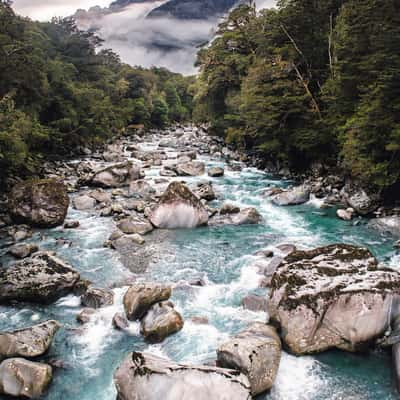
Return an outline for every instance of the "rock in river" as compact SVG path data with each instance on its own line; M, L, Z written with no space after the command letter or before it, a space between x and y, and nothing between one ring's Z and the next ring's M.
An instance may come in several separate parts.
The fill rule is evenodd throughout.
M390 310L393 299L397 301L400 293L400 274L390 269L377 269L377 261L368 249L344 244L336 244L307 251L296 251L285 257L272 278L268 310L271 320L280 328L283 341L292 352L299 355L319 352L332 348L337 348L349 351L355 351L382 335L388 327Z
M220 177L224 176L224 169L220 167L213 167L208 170L208 175L211 177Z
M40 324L10 332L0 332L0 359L15 357L23 357L30 358L39 356L45 353L49 348L55 334L61 326L57 321L50 320Z
M108 167L99 171L95 173L91 180L91 184L94 186L97 186L105 188L112 188L121 187L129 185L131 181L135 180L140 179L142 175L139 167L129 162L117 164Z
M378 230L380 232L384 233L388 233L394 236L399 237L400 237L400 216L387 216L389 217L384 217L372 219L368 224L368 227Z
M179 177L180 176L196 176L203 175L205 172L205 165L203 162L199 161L188 161L190 162L181 163L177 165L175 170Z
M255 396L268 390L272 387L276 377L280 362L281 354L281 341L274 328L263 323L256 322L240 333L228 341L219 346L217 351L218 359L218 365L227 368L236 369L246 375L250 382L252 395Z
M81 302L83 306L95 309L105 306L113 305L114 299L114 293L112 290L108 289L89 287L86 291L81 297Z
M114 376L114 380L118 393L118 399L123 400L198 400L202 399L223 400L250 400L249 383L247 377L237 371L209 366L195 366L179 364L164 358L147 353L130 353L117 370Z
M69 199L66 186L60 181L53 179L47 179L45 180L29 180L15 185L10 194L8 200L8 207L13 220L19 223L25 223L34 226L44 228L54 227L62 224L66 216L69 204Z
M136 320L143 317L153 304L170 299L171 293L171 287L162 284L152 283L139 283L129 287L123 298L123 303L128 320Z
M179 313L174 308L173 303L169 302L162 302L154 304L148 311L141 321L141 332L146 339L147 340L153 343L158 343L163 341L168 336L182 329L184 324L183 319Z
M4 269L0 269L0 304L14 300L48 304L71 292L80 279L79 273L66 263L49 252L39 252L32 256L16 263L9 267Z
M9 253L16 258L22 259L28 257L39 250L39 247L35 244L16 244L9 249Z
M128 234L137 234L144 235L150 232L154 229L152 225L148 220L141 216L137 215L138 216L132 216L122 220L119 222L118 227L123 233Z
M285 191L280 192L272 197L272 201L275 205L284 206L297 205L305 203L309 200L310 196L310 188L306 186L302 185Z
M158 204L152 211L149 218L152 224L158 228L165 228L169 229L182 228L192 228L203 225L206 225L208 221L208 214L198 197L195 196L186 185L180 182L172 182L162 196Z
M28 361L22 358L11 358L3 361L0 365L0 393L11 396L20 397L26 397L32 399L36 399L42 396L52 379L52 369L49 365L41 363Z

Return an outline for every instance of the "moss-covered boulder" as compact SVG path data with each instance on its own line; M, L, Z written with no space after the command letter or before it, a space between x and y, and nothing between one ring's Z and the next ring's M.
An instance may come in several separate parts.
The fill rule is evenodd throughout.
M377 269L378 262L368 249L346 244L335 244L306 251L295 251L286 256L272 277L268 309L271 319L280 329L281 336L288 349L296 354L307 354L319 352L332 348L337 348L349 351L355 351L371 343L385 332L391 321L391 306L394 299L397 303L400 292L400 274L390 269Z
M22 182L14 186L9 195L8 200L9 211L14 221L18 223L25 223L37 227L45 228L58 226L63 224L66 216L69 204L69 199L66 186L61 181L54 179L50 179L38 180L30 180Z

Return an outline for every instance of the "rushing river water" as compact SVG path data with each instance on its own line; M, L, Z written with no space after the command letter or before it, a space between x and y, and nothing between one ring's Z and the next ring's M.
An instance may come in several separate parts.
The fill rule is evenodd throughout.
M207 286L197 287L180 284L174 292L172 300L185 319L184 329L157 345L147 345L139 334L139 323L130 323L130 334L112 329L111 320L116 311L122 311L122 297L132 273L122 265L116 252L102 246L115 227L112 219L70 209L68 219L80 219L81 224L78 229L67 231L60 228L42 231L41 249L55 249L59 256L70 262L85 277L101 287L115 287L115 305L99 309L95 317L88 325L82 326L76 322L76 316L81 309L79 298L74 296L65 297L52 306L34 306L0 307L0 330L9 330L51 319L59 320L64 326L57 334L47 358L64 360L65 368L55 370L53 383L44 398L48 400L113 400L117 397L112 378L115 369L129 351L144 349L182 362L202 363L215 359L215 349L219 344L254 320L266 321L267 315L246 310L239 305L243 296L251 293L266 294L268 289L259 288L260 276L258 270L251 266L254 251L269 246L272 251L277 244L292 243L304 248L337 242L355 243L369 247L380 260L395 267L400 259L393 250L393 239L383 237L368 229L361 219L358 224L338 220L333 209L321 209L317 200L295 207L278 207L273 205L262 192L269 185L284 186L289 183L274 178L256 169L246 168L239 172L227 169L224 178L199 177L186 179L191 182L207 179L212 181L219 198L215 205L224 200L242 206L255 206L265 218L261 225L209 227L188 230L179 230L167 235L158 262L154 263L139 278L152 281L178 282L201 278L207 282ZM277 379L271 392L259 399L278 400L372 399L377 400L398 398L392 386L390 354L382 352L355 354L333 351L313 357L299 357L283 354ZM206 326L189 321L192 316L206 317L210 322ZM210 166L224 166L223 162L205 157L200 158ZM148 179L158 176L159 168L154 167L146 171ZM158 143L145 143L141 146L146 149L156 148ZM60 245L60 238L72 241L72 246ZM4 265L12 260L3 254L2 258ZM38 242L38 232L31 240Z

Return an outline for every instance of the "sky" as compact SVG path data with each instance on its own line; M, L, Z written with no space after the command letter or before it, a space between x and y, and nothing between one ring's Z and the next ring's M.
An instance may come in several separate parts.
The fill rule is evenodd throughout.
M189 21L177 20L165 18L147 19L145 17L151 9L160 5L167 0L158 1L131 5L121 12L108 14L86 25L81 22L80 28L87 29L95 25L98 35L105 40L104 47L110 48L120 55L122 61L131 65L140 65L146 67L159 66L167 68L173 71L188 74L197 73L194 64L197 51L196 44L205 42L211 38L218 23L216 19ZM86 9L96 5L107 7L112 0L14 0L14 9L21 14L37 20L48 20L55 16L66 16L74 14L77 9L81 8ZM274 0L255 0L259 8L272 6L277 2ZM168 52L163 49L169 47Z

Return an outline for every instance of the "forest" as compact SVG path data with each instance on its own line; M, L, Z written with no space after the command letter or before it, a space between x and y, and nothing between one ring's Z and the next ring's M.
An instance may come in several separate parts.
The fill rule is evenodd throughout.
M200 51L197 62L201 72L197 83L194 116L197 120L210 120L214 132L224 136L229 143L257 152L265 161L287 166L296 171L305 171L313 166L334 167L373 190L381 193L399 186L400 177L400 2L392 0L280 0L277 9L265 10L258 13L253 4L237 7L219 27L218 36L210 46Z
M185 121L191 118L192 97L187 90L193 79L155 67L149 70L138 67L134 68L121 62L117 54L108 49L101 49L102 40L93 33L79 30L71 18L56 18L47 23L41 23L17 16L14 12L10 1L0 1L0 179L17 172L21 175L32 175L43 160L51 156L66 156L85 147L92 148L112 137L123 133L127 126L136 125L162 128L173 122Z

